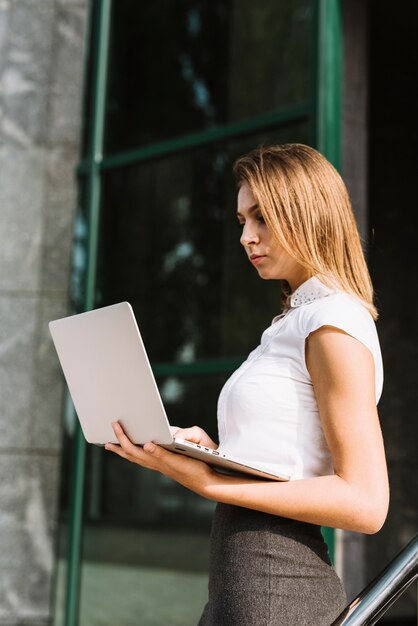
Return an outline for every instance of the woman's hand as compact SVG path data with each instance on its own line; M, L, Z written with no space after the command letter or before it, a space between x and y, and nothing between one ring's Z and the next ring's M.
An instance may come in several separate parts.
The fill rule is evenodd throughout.
M169 451L151 442L147 443L142 447L133 444L124 432L122 426L117 422L113 422L112 427L120 445L105 443L105 449L113 452L125 459L140 466L157 471L171 478L202 496L205 485L213 483L215 472L204 462ZM203 435L210 441L209 437L202 431ZM192 431L193 427L184 431Z
M172 436L178 439L182 439L188 441L201 445L208 448L216 450L218 446L207 434L201 427L195 426L183 429L175 426L171 426L170 428Z

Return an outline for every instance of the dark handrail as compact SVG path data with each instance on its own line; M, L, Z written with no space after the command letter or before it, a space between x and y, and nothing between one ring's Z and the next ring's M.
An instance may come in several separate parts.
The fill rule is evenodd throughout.
M373 626L406 589L418 576L418 533L405 547L386 567L344 610L331 626Z

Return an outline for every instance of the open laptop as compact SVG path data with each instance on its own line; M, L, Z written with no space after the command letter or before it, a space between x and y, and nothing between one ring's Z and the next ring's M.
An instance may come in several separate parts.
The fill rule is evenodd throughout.
M80 424L86 441L93 444L103 445L107 442L118 443L111 425L112 421L119 421L132 442L139 445L152 441L168 449L206 462L219 471L229 473L248 474L265 479L285 481L289 476L269 474L261 468L246 465L244 459L232 459L216 450L174 437L171 432L167 416L131 306L127 301L112 305L51 321L49 328Z

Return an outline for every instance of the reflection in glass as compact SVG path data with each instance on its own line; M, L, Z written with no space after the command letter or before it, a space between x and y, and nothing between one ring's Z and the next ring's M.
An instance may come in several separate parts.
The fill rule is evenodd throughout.
M98 447L88 446L87 453L86 484L87 503L86 518L94 523L99 518L104 522L112 524L145 525L151 524L155 527L164 528L170 527L208 530L214 503L204 500L160 474L147 470L141 469ZM162 393L169 421L172 425L181 427L198 424L207 430L213 439L217 440L216 408L218 394L228 375L201 376L190 376L157 378L157 384ZM172 388L175 380L176 395L167 397L166 392L167 388ZM100 479L96 476L100 467Z
M231 173L232 159L263 142L306 141L308 126L296 126L226 144L218 144L105 174L103 183L96 307L124 300L132 302L148 354L157 372L157 379L170 423L180 427L200 425L217 441L216 411L218 395L229 374L223 368L222 359L242 359L259 341L261 333L279 311L279 286L276 281L263 282L249 263L239 243L240 229L236 216L236 192ZM133 525L143 529L189 529L194 532L208 532L214 504L200 498L164 476L137 467L101 450L89 447L87 464L87 516L92 524L96 521L120 528ZM211 362L214 374L201 374L196 366L203 360ZM171 371L163 376L158 371L171 364ZM187 376L183 367L185 363L189 366Z
M74 218L71 269L70 301L72 312L79 312L84 311L86 284L87 259L88 239L88 231L89 225L87 201L87 185L86 181L80 181L78 187L78 192L77 205Z
M170 422L180 427L199 424L217 441L216 407L219 393L229 374L221 363L224 359L241 360L258 342L262 331L279 311L279 286L275 281L263 282L249 263L239 243L240 230L236 216L236 192L231 172L232 159L261 143L308 142L308 125L296 124L233 142L215 144L103 174L97 285L95 307L126 300L132 303L153 365ZM82 626L94 626L114 615L114 624L132 626L139 609L145 626L167 622L166 612L170 609L183 626L196 624L206 598L208 551L208 536L214 505L159 474L139 468L98 447L88 446L87 450L81 615ZM87 218L82 212L76 223L75 269L73 295L76 307L81 303ZM69 458L65 455L61 500L61 554L65 553L67 530ZM201 361L211 363L213 375L198 373ZM122 606L116 599L128 591L129 601ZM64 449L70 450L71 434L65 433ZM184 603L189 590L193 590L193 602ZM60 582L57 599L63 593ZM170 373L161 374L167 365ZM61 614L57 608L57 626Z
M312 0L263 1L255 3L249 0L194 0L188 2L172 2L164 0L142 3L132 0L118 0L113 6L107 101L105 153L108 154L149 144L251 117L308 103L311 87L311 40Z
M217 440L216 408L219 392L229 374L224 364L229 359L239 362L258 342L262 331L280 310L278 283L261 281L239 245L240 230L236 218L236 193L231 172L232 160L261 143L309 142L310 130L307 123L300 123L231 141L218 143L127 167L102 172L101 213L95 307L127 300L133 305L171 424L181 426L199 424ZM311 44L312 0L260 0L193 0L189 2L120 0L113 2L105 128L105 154L136 148L309 103L312 92ZM208 534L214 503L202 499L161 475L141 469L97 447L87 446L84 534L82 561L80 623L84 626L123 626L196 625L207 596ZM69 452L73 447L72 429L64 429L57 604L55 626L63 624L63 584L69 522L69 478L73 472ZM73 311L82 310L84 301L88 218L85 198L80 197L80 208L76 216L72 291ZM86 80L82 152L85 157L91 127L92 59L90 55ZM95 34L97 1L92 2L93 30ZM202 373L202 364L210 364L210 373Z
M216 144L165 158L110 172L104 174L97 302L99 306L128 299L133 306L152 363L177 362L192 362L204 359L245 356L259 340L260 334L273 317L279 313L279 285L275 282L262 282L249 262L239 243L240 230L236 216L236 192L231 170L232 159L263 142L307 141L307 125L293 126L233 142Z

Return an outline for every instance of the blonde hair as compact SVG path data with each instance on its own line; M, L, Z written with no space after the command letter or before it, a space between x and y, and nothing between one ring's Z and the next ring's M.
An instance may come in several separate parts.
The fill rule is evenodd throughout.
M312 147L297 143L260 147L234 161L233 171L238 187L247 182L257 202L265 222L285 251L292 256L313 275L317 275L323 283L331 287L335 286L361 299L375 320L379 316L373 301L373 287L361 244L359 233L348 192L340 174L326 158Z

